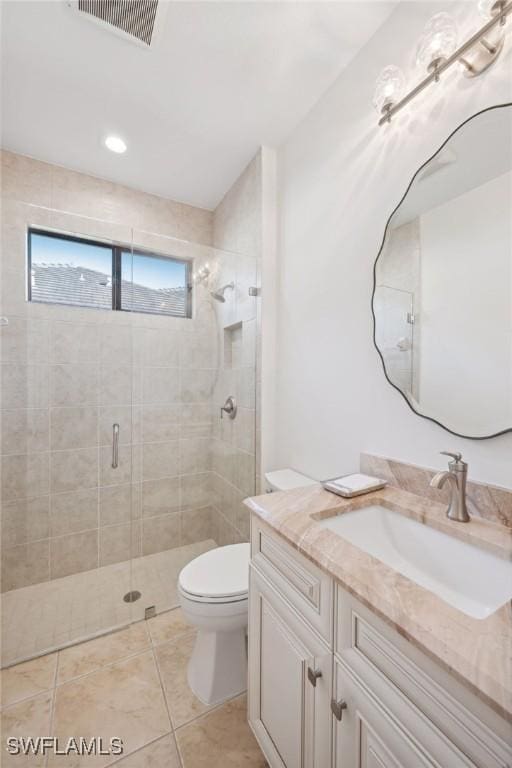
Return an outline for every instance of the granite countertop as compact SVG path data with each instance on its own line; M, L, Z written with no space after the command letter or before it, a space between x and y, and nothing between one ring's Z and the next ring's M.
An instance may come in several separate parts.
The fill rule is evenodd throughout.
M390 487L352 499L344 499L326 491L319 485L259 496L245 500L249 509L296 548L339 582L344 587L420 649L442 665L496 711L512 722L512 603L508 603L487 618L481 620L470 617L449 605L431 592L408 579L331 531L318 525L317 520L359 507L381 502L398 512L512 561L512 529L496 523L477 518L466 524L449 521L446 516L446 506L396 488Z

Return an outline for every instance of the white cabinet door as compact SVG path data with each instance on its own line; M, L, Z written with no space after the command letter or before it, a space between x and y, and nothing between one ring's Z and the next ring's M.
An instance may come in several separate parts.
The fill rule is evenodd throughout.
M353 597L337 586L337 613L335 643L335 656L361 685L371 691L371 697L395 714L402 730L420 734L419 738L443 765L466 765L490 768L512 768L512 728L471 692Z
M328 768L330 761L330 712L332 653L328 646L311 630L255 569L251 567L250 613L249 618L249 721L271 768Z
M413 710L405 704L402 709L396 706L391 709L368 688L358 682L339 661L335 661L334 678L334 702L344 702L346 708L337 712L340 720L333 715L333 768L440 768L474 768L474 764L432 727L428 720L420 715L414 715Z

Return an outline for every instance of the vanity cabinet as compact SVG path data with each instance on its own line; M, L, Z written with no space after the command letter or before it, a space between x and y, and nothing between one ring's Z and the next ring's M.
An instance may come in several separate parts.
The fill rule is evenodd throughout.
M333 747L333 758L332 765L336 768L412 768L432 768L436 763L409 737L382 706L380 701L367 689L361 686L339 662L335 660L335 684L334 688L335 702L343 701L347 708L342 711L342 720L334 720ZM469 763L449 762L441 765L452 768Z
M311 768L330 765L330 716L332 657L332 650L282 599L277 592L258 571L251 566L250 575L250 627L249 646L251 682L249 696L250 722L257 738L272 768Z
M351 595L338 586L336 590L334 656L339 672L335 677L337 688L333 694L342 696L345 689L353 691L355 709L362 711L364 698L360 688L372 700L379 715L385 712L389 726L378 725L377 716L367 718L368 723L374 723L376 732L385 743L387 733L393 733L393 722L400 732L404 741L413 744L418 754L417 765L438 765L448 768L471 766L475 768L510 768L512 764L512 726L497 715L464 686ZM398 765L409 766L408 762L398 761ZM365 711L370 711L365 703Z
M367 685L352 669L335 657L334 662L334 704L333 768L432 768L438 766L445 768L474 768L478 765L487 767L490 763L476 763L455 744L420 711L411 706L399 690L394 690L383 681L374 680L374 685ZM347 707L343 710L338 709L340 701Z
M249 611L249 722L271 768L512 768L512 727L437 663L420 651L254 516L252 521Z

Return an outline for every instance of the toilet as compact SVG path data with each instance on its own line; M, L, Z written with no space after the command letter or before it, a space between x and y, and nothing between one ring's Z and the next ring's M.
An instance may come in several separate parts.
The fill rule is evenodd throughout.
M265 474L265 478L267 485L267 492L290 490L297 488L318 485L318 482L311 478L290 468L285 468L272 471Z
M240 543L215 548L200 555L186 565L179 574L178 585L181 606L186 620L198 630L194 650L188 665L187 677L190 688L200 701L208 705L220 703L245 691L247 687L247 649L246 636L248 620L248 604L250 543ZM313 480L294 472L293 485L287 469L266 475L267 484L274 490L281 490L313 484ZM278 473L285 472L284 477Z
M194 650L188 666L188 682L192 691L205 704L219 703L244 691L247 686L247 666L246 631L248 620L248 584L250 544L241 543L221 547L205 552L186 565L180 573L178 583L181 606L187 621L198 629Z

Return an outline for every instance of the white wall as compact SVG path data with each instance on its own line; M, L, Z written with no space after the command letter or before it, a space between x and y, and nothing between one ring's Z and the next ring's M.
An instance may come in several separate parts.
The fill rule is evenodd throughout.
M441 449L461 449L469 462L471 478L512 487L512 434L481 442L459 439L411 412L400 395L386 383L378 355L373 347L370 306L373 264L381 243L385 223L419 165L432 154L460 122L486 106L512 100L511 45L496 65L480 78L470 80L453 71L415 101L391 125L379 130L371 103L375 80L381 68L392 61L403 67L412 81L420 74L412 69L416 43L429 16L440 10L450 10L458 18L463 33L480 25L475 3L402 3L281 148L279 164L281 212L278 335L277 416L273 441L274 451L266 466L288 465L320 478L356 469L361 450L432 467L444 467L445 459L436 454Z
M421 325L420 407L423 412L430 413L455 431L476 435L498 432L512 423L512 246L511 192L512 174L508 172L423 214L420 218L422 320Z

